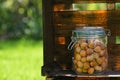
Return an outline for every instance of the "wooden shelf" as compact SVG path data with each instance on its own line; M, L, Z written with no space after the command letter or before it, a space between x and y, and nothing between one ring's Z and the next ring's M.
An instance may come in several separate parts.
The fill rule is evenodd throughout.
M47 76L56 77L60 76L67 77L120 77L120 70L116 70L114 71L115 70L110 70L106 71L103 73L104 72L100 73L92 74L93 75L85 74L76 74L76 72L70 69L63 70L58 64L54 63L48 65L44 65L42 68L42 75Z
M54 3L58 4L63 3L63 4L72 3L77 3L86 2L89 3L87 2L96 3L111 3L120 2L120 0L54 0Z

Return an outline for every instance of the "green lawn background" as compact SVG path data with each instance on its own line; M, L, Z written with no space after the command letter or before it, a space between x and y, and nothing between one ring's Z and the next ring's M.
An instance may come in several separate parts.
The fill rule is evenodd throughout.
M23 39L21 40L16 40L18 41L14 40L4 41L0 41L0 80L45 80L44 77L41 76L41 67L43 64L43 46L42 41L38 41L28 40Z

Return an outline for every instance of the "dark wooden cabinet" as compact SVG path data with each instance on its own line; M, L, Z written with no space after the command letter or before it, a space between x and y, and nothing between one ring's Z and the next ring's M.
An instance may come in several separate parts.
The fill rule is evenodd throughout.
M119 3L120 1L120 0L42 0L43 4L43 27L44 47L44 64L42 68L42 75L52 77L61 77L59 76L66 77L71 77L77 80L94 80L92 79L93 78L87 79L87 77L95 77L95 80L100 80L96 78L103 77L105 78L103 79L99 79L102 80L114 80L114 79L110 77L116 77L116 80L119 80L120 74L120 44L116 44L116 37L119 36L120 36L120 10L118 9L116 9L116 3ZM84 26L101 26L105 28L105 29L109 29L111 32L111 36L108 37L108 45L109 63L108 70L105 74L93 75L85 75L87 76L79 75L75 74L73 70L72 72L72 51L69 51L67 48L71 40L72 30L79 27L83 27ZM94 3L106 3L106 5L107 9L105 10L74 10L72 7L73 4L81 4L83 3L89 3L87 4ZM84 78L79 79L79 77L86 77L83 79ZM64 80L62 79L55 79L58 80Z

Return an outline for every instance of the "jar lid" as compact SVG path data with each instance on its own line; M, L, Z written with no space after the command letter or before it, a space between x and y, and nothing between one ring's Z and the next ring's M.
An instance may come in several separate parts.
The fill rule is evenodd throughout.
M105 32L104 28L100 27L81 27L83 28L78 28L72 31L72 37L80 38L81 37L102 37L106 36L106 32Z

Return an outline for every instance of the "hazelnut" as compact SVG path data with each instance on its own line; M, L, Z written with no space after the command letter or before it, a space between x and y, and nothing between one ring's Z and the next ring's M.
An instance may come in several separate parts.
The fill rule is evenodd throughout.
M103 70L105 70L107 66L106 62L103 62L101 66Z
M87 56L87 61L89 62L93 60L94 59L93 55L89 55L91 56Z
M104 62L103 61L101 58L97 58L96 60L99 65L100 65Z
M77 64L77 60L73 60L73 63L76 64Z
M96 66L97 66L97 65L96 61L92 61L91 63L90 61L90 66L93 66L91 67Z
M81 70L85 73L87 73L87 69L85 69Z
M80 61L78 61L77 64L78 67L81 68L83 67L83 63Z
M93 55L94 59L98 59L99 57L98 53L94 53Z
M77 68L76 71L78 72L82 72L82 69L81 68Z
M82 43L81 44L81 49L86 49L87 48L87 44L88 43L84 42Z
M88 74L93 74L94 72L94 68L89 68L88 70Z
M105 61L106 57L104 56L100 58L103 59L101 60Z
M77 43L75 44L75 48L78 47L80 47L80 45L81 44Z
M94 48L94 44L95 45L93 41L91 41L90 43L89 41L88 47L90 48Z
M106 53L105 49L104 51L103 49L99 54L100 56L104 56Z
M85 50L81 50L80 54L83 58L84 57L86 56L86 51Z
M86 57L82 57L81 60L81 62L85 63L87 60L87 58Z
M89 55L93 53L93 49L88 48L86 51L87 55Z
M78 54L79 53L81 49L79 48L81 47L76 47L75 50Z
M86 69L90 68L90 64L87 62L86 61L83 65L83 68Z
M100 45L102 50L106 49L106 45L102 43L101 45Z
M95 66L95 70L101 72L102 71L102 67L99 66Z
M101 47L100 46L96 46L94 49L94 51L99 53L101 51Z
M95 39L97 40L94 41L95 45L96 46L100 46L101 44L100 40Z
M81 58L80 54L75 54L75 60L80 60Z

